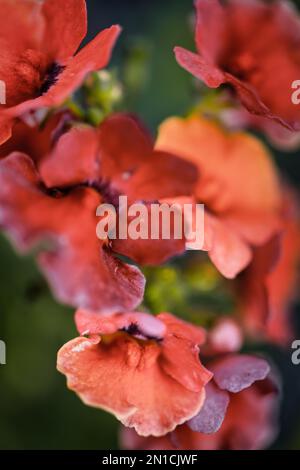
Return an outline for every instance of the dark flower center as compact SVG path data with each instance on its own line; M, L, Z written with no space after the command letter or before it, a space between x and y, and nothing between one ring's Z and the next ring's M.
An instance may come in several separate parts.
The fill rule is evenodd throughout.
M148 335L139 328L138 324L134 323L129 323L131 324L127 327L121 329L121 331L122 331L138 339L153 341L159 342L162 341L162 338L157 337Z
M128 334L133 336L137 334L141 334L140 333L139 329L137 325L138 324L132 323L126 328L125 327L123 331L127 332Z
M59 76L63 71L66 67L55 62L54 63L50 65L46 71L45 77L39 91L39 95L42 95L49 91L49 90L57 81Z
M88 186L92 188L100 194L104 200L104 201L113 205L117 208L118 208L119 204L119 195L120 195L118 191L114 190L111 185L110 182L102 180L96 180L98 181L90 182L89 181Z

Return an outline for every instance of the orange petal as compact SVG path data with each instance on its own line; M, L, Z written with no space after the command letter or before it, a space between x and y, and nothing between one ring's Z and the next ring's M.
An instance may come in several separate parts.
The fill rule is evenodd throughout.
M198 346L204 339L204 331L175 318L170 314L164 313L154 317L136 312L115 315L111 317L96 318L91 312L79 311L76 315L76 323L80 331L92 335L89 339L77 338L64 345L58 353L58 370L67 376L69 388L75 391L86 404L104 409L113 413L125 426L134 427L140 435L162 436L195 415L201 408L205 396L204 387L213 375L200 364Z
M85 404L106 410L114 414L125 426L134 427L140 435L148 435L161 436L172 430L178 425L196 414L200 409L204 399L204 390L195 393L188 390L169 376L165 374L158 364L157 359L160 353L160 346L154 343L141 344L124 334L118 337L109 343L101 342L96 345L94 340L82 338L76 338L62 347L58 354L57 369L68 377L68 387L76 392Z

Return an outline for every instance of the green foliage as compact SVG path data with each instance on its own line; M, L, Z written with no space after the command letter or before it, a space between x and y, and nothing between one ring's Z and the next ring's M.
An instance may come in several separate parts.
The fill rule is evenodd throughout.
M235 304L234 297L226 281L217 271L204 255L193 255L192 257L188 254L180 259L162 267L148 268L143 270L147 280L144 304L151 312L156 313L167 311L196 324L209 327L219 315L223 315L232 314L235 310Z

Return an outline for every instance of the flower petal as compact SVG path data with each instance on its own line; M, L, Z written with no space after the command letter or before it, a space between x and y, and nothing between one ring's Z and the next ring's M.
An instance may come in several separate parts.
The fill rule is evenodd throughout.
M226 390L232 393L237 393L251 386L254 382L264 380L270 372L270 367L266 360L254 356L246 355L230 355L222 359L217 361L213 364L209 365L214 374L214 380L221 390Z
M127 257L139 264L144 265L157 265L165 262L169 259L173 257L184 253L186 248L186 241L184 231L184 222L181 209L176 198L173 201L167 200L158 201L153 204L148 202L142 203L136 206L137 212L136 216L127 215L128 225L126 228L127 239L122 239L119 237L110 240L112 249L118 253ZM153 206L165 212L166 216L162 216L154 217ZM121 228L123 219L121 219L121 225L118 221L117 229ZM156 239L151 235L155 232ZM134 223L134 229L130 227ZM139 238L136 239L136 231ZM138 222L138 229L135 228ZM129 207L132 210L134 206Z
M282 238L282 234L274 236L267 244L260 247L255 248L253 252L253 260L247 268L237 280L236 286L235 286L244 327L251 336L260 337L264 337L268 329L268 323L270 315L270 300L266 282L270 274L276 267L281 252Z
M27 124L21 120L15 123L13 130L13 134L11 138L1 145L0 150L0 159L7 156L13 152L20 152L29 155L34 162L37 163L44 159L46 155L50 152L57 137L71 118L68 112L60 112L54 114L46 120L45 124L36 125L32 126Z
M85 404L101 408L111 412L126 426L135 428L139 435L148 435L161 436L172 430L179 424L193 416L201 407L204 397L204 391L195 393L188 390L163 372L156 359L160 353L160 346L152 342L146 344L138 343L135 339L123 334L108 342L102 341L95 345L95 340L83 338L76 338L62 347L58 354L57 366L59 371L66 375L68 380L68 387L76 392Z
M142 312L133 312L118 314L107 316L100 316L96 313L81 309L76 312L75 317L75 321L77 329L81 335L107 335L112 334L118 331L127 331L134 336L144 336L145 338L160 339L164 338L166 331L166 327L164 323L156 317Z
M160 360L162 367L167 374L180 383L187 389L194 392L200 391L212 377L211 372L201 365L199 358L199 345L202 344L205 338L205 332L202 328L194 326L188 323L178 319L172 315L167 313L159 314L157 318L163 321L167 326L167 332L164 338L164 353ZM181 353L178 355L178 350Z
M267 448L275 438L278 432L278 393L270 379L266 379L260 382L256 382L253 386L243 390L239 393L232 396L224 422L219 432L219 441L227 446L227 448L234 450L257 450ZM208 436L213 438L215 435Z
M224 421L220 428L217 432L210 434L206 434L198 432L194 432L185 424L176 428L171 437L176 449L207 450L256 450L265 448L269 446L275 438L278 431L278 392L274 387L272 380L267 378L240 392L230 396L230 401Z
M149 158L153 149L153 144L150 136L139 121L133 117L129 115L121 113L116 113L106 119L101 125L99 129L101 154L101 160L102 172L106 179L112 180L116 177L133 172L136 168Z
M16 117L22 115L28 111L37 109L43 107L51 107L61 105L67 97L75 91L82 83L88 73L98 70L106 66L110 59L111 53L115 43L121 31L119 26L113 26L102 31L86 46L73 58L66 63L64 69L57 78L56 83L51 86L48 91L38 98L28 100L6 110L7 117Z
M5 117L1 117L0 115L0 145L2 145L4 143L11 137L12 133L12 120Z
M57 298L61 301L77 307L89 308L99 312L112 313L116 311L135 308L142 301L144 286L144 278L137 268L123 263L112 255L96 237L96 209L100 201L98 194L90 189L78 188L65 195L52 196L45 192L30 158L21 154L14 154L1 161L0 186L0 224L10 236L20 250L27 251L41 242L47 243L46 248L42 249L38 257L39 265L46 276Z
M0 36L1 46L4 40L9 46L9 52L11 53L23 51L26 49L33 49L39 46L42 36L42 32L44 25L41 15L41 5L39 1L35 0L13 0L1 0L0 7L0 17L4 19L1 29Z
M131 200L151 200L184 196L188 196L192 195L197 182L198 176L196 167L192 164L178 157L162 152L157 151L152 153L151 157L134 172L132 176L128 178L120 184L118 184L118 188L126 193Z
M176 153L196 165L200 175L196 188L195 195L198 202L205 204L205 231L210 227L215 241L211 243L210 257L226 277L233 277L247 265L252 257L251 246L264 244L271 237L280 230L282 197L281 191L275 167L266 150L257 139L240 132L226 133L220 126L209 120L194 115L187 119L171 118L165 121L160 127L156 148L165 152Z
M196 183L198 175L197 170L193 165L175 156L153 150L153 144L148 134L137 120L125 114L117 114L107 118L100 127L100 143L101 169L103 176L112 181L113 185L119 192L124 193L132 200L156 200L162 198L182 196L191 194Z
M196 0L195 3L196 13L197 11L196 20L195 40L198 52L206 59L208 63L217 63L222 57L223 52L227 47L228 43L227 24L227 18L219 0Z
M206 230L210 230L213 234L213 240L212 245L208 253L211 260L217 268L226 278L231 279L235 278L239 272L241 272L250 262L252 258L252 251L247 243L225 224L220 220L206 212L205 215L205 222Z
M227 409L229 402L229 397L228 393L219 389L210 381L205 388L206 396L204 404L200 411L197 415L187 422L187 426L193 431L207 434L211 434L217 432L220 428L224 420Z
M237 94L245 108L252 114L257 116L261 116L272 120L286 128L290 130L294 130L294 124L287 121L272 113L272 112L264 103L260 98L254 87L249 84L242 81L227 72L225 75L227 83L233 86Z
M172 445L170 440L169 435L164 436L159 438L151 437L151 436L146 438L138 435L133 429L122 427L121 431L120 436L121 445L122 449L135 450L174 450L174 446Z
M269 213L273 214L280 210L282 199L277 172L267 148L263 146L259 140L254 137L242 132L226 132L222 127L211 120L193 114L189 119L170 118L163 122L160 127L156 146L158 150L175 153L192 162L197 166L200 176L197 187L197 197L215 212L220 213L227 211L225 215L245 213L244 220L249 213L252 225L254 216L265 219L265 215Z
M61 187L74 185L89 181L92 178L97 179L99 175L99 165L96 159L98 148L98 142L97 133L93 128L87 127L74 127L69 131L62 135L53 149L49 154L42 162L39 168L41 176L47 187Z
M296 131L300 128L298 108L293 105L291 97L291 84L299 74L300 68L299 56L295 52L295 45L299 45L299 15L287 2L281 1L276 2L250 1L238 2L233 0L223 3L217 0L197 0L195 5L197 13L195 40L198 53L193 53L181 48L175 48L175 53L178 63L193 75L206 83L209 87L216 88L223 84L227 84L235 91L245 108L254 115L263 117L278 123L288 129ZM275 76L271 84L262 78L268 76ZM280 44L280 47L274 49L273 44ZM264 37L264 41L259 40L262 33Z
M50 63L53 62L64 63L69 58L74 55L87 32L87 17L86 4L85 0L64 0L63 5L60 0L45 0L42 7L42 12L45 18L46 25L43 40L43 45L45 48L45 53L49 59Z
M208 86L214 88L218 88L222 84L226 82L226 77L222 71L217 67L211 64L206 61L199 55L191 52L185 49L177 46L174 50L177 62L186 70L199 79L203 80Z

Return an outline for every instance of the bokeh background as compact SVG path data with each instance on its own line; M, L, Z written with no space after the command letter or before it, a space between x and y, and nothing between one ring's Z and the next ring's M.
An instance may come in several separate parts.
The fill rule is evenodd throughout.
M53 299L45 282L39 273L31 257L19 258L4 237L0 236L0 338L7 344L7 365L0 365L0 449L114 449L118 447L118 423L113 417L101 411L85 407L74 394L65 388L65 379L55 370L56 352L61 345L76 335L72 319L72 309L59 305ZM129 92L126 97L128 110L138 112L153 132L162 119L173 114L183 114L193 103L195 90L192 78L177 65L172 52L174 44L193 48L193 40L191 26L192 0L87 0L89 15L89 30L88 39L92 37L101 29L114 23L120 23L124 29L115 51L111 67L118 67L119 77L125 82ZM300 368L291 364L291 350L284 351L265 344L264 349L272 358L283 378L283 394L280 416L280 433L273 447L279 449L300 449ZM275 156L279 166L285 175L294 185L299 187L300 177L300 154L281 154L276 152ZM300 339L300 305L293 305L293 318L296 330L295 337Z

